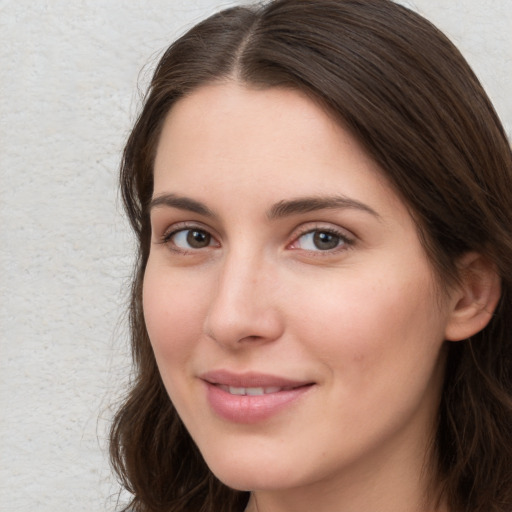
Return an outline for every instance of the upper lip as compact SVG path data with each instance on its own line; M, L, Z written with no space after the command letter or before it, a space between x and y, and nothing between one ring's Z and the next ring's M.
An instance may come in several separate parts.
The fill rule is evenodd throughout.
M222 385L231 387L246 388L255 388L260 387L265 388L269 387L292 388L313 384L313 381L291 379L279 376L269 374L253 372L236 373L223 369L205 372L198 377L212 385Z

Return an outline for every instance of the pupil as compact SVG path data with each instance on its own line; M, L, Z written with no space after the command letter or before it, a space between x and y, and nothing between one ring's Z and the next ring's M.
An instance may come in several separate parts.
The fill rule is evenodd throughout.
M190 246L194 248L202 248L208 246L210 243L210 235L202 231L194 230L190 230L187 235L187 242Z
M316 232L313 237L314 245L319 249L325 250L332 249L336 248L339 243L339 237L333 234L325 232Z

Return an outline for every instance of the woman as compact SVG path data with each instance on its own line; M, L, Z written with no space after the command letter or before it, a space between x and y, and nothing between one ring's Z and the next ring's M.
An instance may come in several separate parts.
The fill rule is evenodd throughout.
M111 452L114 466L133 496L130 510L141 511L428 511L512 511L512 313L512 156L503 129L480 84L454 46L425 19L387 0L278 0L261 7L228 9L197 25L167 50L156 70L145 104L126 146L120 174L125 206L139 241L139 257L132 290L131 323L136 379L113 424Z

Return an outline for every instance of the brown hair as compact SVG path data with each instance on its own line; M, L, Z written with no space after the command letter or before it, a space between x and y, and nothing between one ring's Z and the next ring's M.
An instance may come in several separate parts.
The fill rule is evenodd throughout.
M276 0L260 7L227 9L198 24L169 48L158 64L142 111L126 144L121 169L121 188L126 209L140 245L131 296L131 329L135 376L132 388L114 420L111 435L111 458L124 486L134 494L130 509L137 512L231 512L243 509L249 495L227 488L213 476L181 422L161 382L144 322L141 300L142 281L149 251L150 227L147 207L153 191L153 162L162 122L175 102L201 85L229 78L258 87L284 86L304 91L325 106L356 137L381 168L410 209L431 262L444 283L457 280L456 259L467 251L477 251L493 261L502 279L502 297L489 326L469 340L449 344L447 367L436 433L434 470L442 495L454 512L511 512L512 506L512 156L503 128L479 82L457 49L428 20L388 0Z

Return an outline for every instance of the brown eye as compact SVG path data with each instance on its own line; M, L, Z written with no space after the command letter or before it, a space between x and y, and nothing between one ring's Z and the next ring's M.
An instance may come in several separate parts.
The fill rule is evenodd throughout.
M341 241L340 236L332 233L321 231L315 231L313 234L313 243L315 247L319 250L329 250L338 247Z
M336 249L342 248L351 244L351 241L341 234L334 231L328 230L316 229L305 233L298 238L296 244L296 248L298 248L309 251L332 251Z
M187 244L191 247L197 249L203 248L209 246L211 242L211 235L204 231L198 230L187 230L187 237L186 235Z
M190 228L188 229L181 229L172 233L166 237L165 241L176 247L185 251L193 249L196 250L205 248L214 245L214 239L207 231L199 229Z

